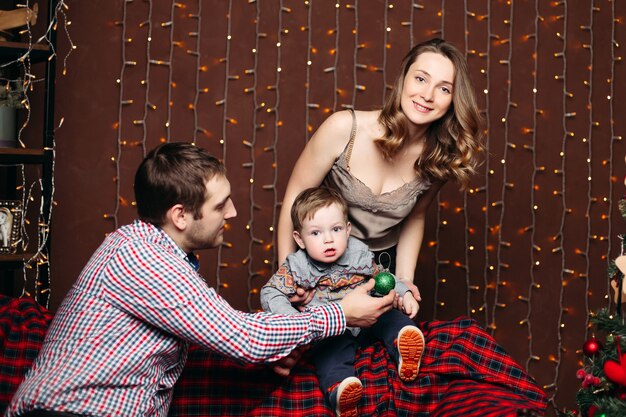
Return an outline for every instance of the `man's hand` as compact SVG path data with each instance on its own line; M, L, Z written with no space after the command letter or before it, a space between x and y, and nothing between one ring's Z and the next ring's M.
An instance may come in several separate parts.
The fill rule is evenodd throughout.
M387 295L383 297L373 297L369 295L375 284L375 280L371 279L365 283L357 287L339 302L344 312L348 327L369 327L376 323L377 319L384 313L390 310L393 306L393 302L396 294L393 290Z
M289 300L292 305L300 311L304 311L307 305L313 298L315 294L315 289L306 290L300 287L296 287L296 294L289 297Z
M288 355L275 362L272 366L272 368L276 374L284 377L289 376L290 372L300 359L304 353L308 349L310 345L304 345L296 348Z

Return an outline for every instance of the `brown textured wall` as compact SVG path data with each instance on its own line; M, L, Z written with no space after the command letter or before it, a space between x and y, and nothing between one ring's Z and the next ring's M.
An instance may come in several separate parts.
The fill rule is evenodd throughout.
M606 257L616 258L623 226L615 202L623 194L624 144L611 137L625 133L619 104L625 99L623 63L610 58L622 54L618 46L626 41L622 21L625 10L624 2L582 0L573 2L471 0L464 2L354 1L349 3L322 1L181 1L178 8L170 2L109 0L70 3L70 34L77 47L67 62L67 75L57 78L56 116L65 120L56 137L56 207L53 214L51 307L55 309L86 261L108 232L132 219L132 176L145 151L163 140L196 142L225 160L239 214L225 237L233 246L202 254L202 274L235 307L246 310L259 308L255 291L274 270L273 227L291 167L310 134L306 123L314 130L329 113L350 104L362 109L380 105L402 57L410 45L438 34L466 50L475 86L489 122L488 160L472 183L473 192L465 194L449 183L431 209L416 278L424 299L419 320L445 319L468 314L493 332L494 338L547 389L557 406L573 407L580 347L589 336L587 314L607 305ZM68 49L68 38L59 34L60 57ZM309 48L316 48L310 67L306 64ZM170 63L146 65L149 59Z

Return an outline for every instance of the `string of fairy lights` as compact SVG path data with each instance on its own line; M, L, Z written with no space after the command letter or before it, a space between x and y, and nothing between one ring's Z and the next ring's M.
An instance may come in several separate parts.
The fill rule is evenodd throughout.
M333 99L332 112L338 111L337 106L340 91L339 88L338 77L337 77L340 52L339 51L340 29L340 25L339 20L341 8L339 3L335 3L335 27L331 30L334 37L334 48L330 51L334 58L333 66L326 70L333 73L333 86L332 95Z
M261 31L262 16L260 3L256 1L248 1L255 4L256 15L255 22L256 38L254 51L254 68L244 71L248 74L253 74L254 81L252 86L244 89L244 93L252 93L253 98L252 119L252 139L243 143L250 148L250 162L245 163L245 167L251 170L249 184L249 195L250 199L249 218L246 227L249 233L248 253L243 262L247 266L248 276L247 284L248 292L247 306L249 310L254 310L253 305L258 302L259 294L259 287L269 278L267 271L268 267L275 264L275 254L273 242L275 238L275 226L280 205L276 189L278 178L276 167L278 159L278 144L280 128L282 124L280 117L280 75L282 71L282 56L283 36L287 35L289 31L283 25L283 14L291 13L291 9L285 6L281 0L277 13L276 46L277 50L275 80L265 89L274 93L274 104L259 100L258 85L259 56L261 52L261 40L267 37L267 34ZM255 183L255 175L257 166L255 154L259 148L264 153L272 152L272 182L261 185L259 200L263 199L263 195L268 191L272 192L271 205L272 209L269 224L259 227L259 233L255 228L255 213L262 209L255 198L257 187ZM266 126L266 122L260 122L257 114L260 110L263 114L274 119L271 145L262 146L257 140L257 133ZM260 263L255 255L257 247L262 247ZM261 237L264 229L269 235L269 242ZM264 222L262 217L258 222Z
M484 166L484 185L473 192L484 192L485 197L484 200L484 222L483 237L485 245L484 257L483 278L483 302L478 310L483 312L485 325L491 322L488 312L488 299L490 268L490 255L487 245L489 241L490 207L489 201L490 175L492 171L491 164L491 147L490 143L491 139L490 137L486 140L485 149L487 155ZM491 122L490 118L491 112L490 97L489 92L491 88L491 75L492 71L491 48L493 35L492 32L492 21L491 2L487 2L487 11L485 19L487 23L486 54L485 88L483 92L485 96L485 116L486 131L491 133Z
M472 316L471 301L472 292L475 288L471 281L470 264L470 256L475 248L471 243L470 237L469 198L469 190L463 190L463 217L464 239L465 254L464 261L465 269L466 307L466 316ZM469 18L474 13L469 11L467 0L464 0L464 47L466 60L470 55L470 50L468 30L469 24Z
M266 253L271 253L271 259L264 259L264 268L273 268L277 263L277 256L274 243L276 239L276 228L280 206L280 197L278 193L277 186L279 177L277 168L279 163L279 158L280 132L282 125L280 109L281 98L280 93L280 75L282 71L282 51L280 46L277 51L276 65L280 70L276 72L276 77L275 84L277 88L275 94L276 96L274 108L274 132L271 146L264 148L265 152L272 151L272 183L263 186L264 191L271 190L272 194L272 211L271 222L266 227L270 235L270 243L264 242ZM284 27L283 20L283 14L291 13L291 8L284 6L283 0L281 0L278 16L278 29L277 34L278 40L278 44L282 46L283 38L283 33L287 37L289 30ZM258 302L258 297L256 297L254 302Z
M23 264L23 276L26 277L26 269L31 261L36 259L37 265L35 283L36 302L41 302L41 295L45 295L45 305L48 309L50 303L51 279L51 268L47 245L49 241L50 225L53 207L57 204L54 199L55 191L55 185L54 176L56 164L56 147L54 140L57 129L61 128L64 122L64 117L60 116L52 134L48 134L52 144L51 149L45 149L52 152L50 173L51 177L48 184L51 188L49 195L50 200L48 206L41 197L39 208L38 235L36 254ZM70 9L64 0L58 0L43 36L39 38L38 42L45 42L50 48L52 53L48 58L49 62L54 59L55 65L58 60L56 45L56 38L53 34L57 29L60 22L68 44L67 50L62 57L61 75L66 76L68 71L67 66L68 60L73 51L77 48L70 35L69 27L71 23L66 12ZM42 282L40 272L43 266L47 269L45 276L48 282ZM38 182L40 195L44 194L44 184L40 177ZM32 201L32 187L26 200Z
M228 1L228 12L226 15L226 22L227 32L225 38L225 56L219 60L224 63L224 68L223 97L216 102L216 105L221 106L223 110L221 121L221 136L220 143L222 146L222 159L225 163L227 159L227 126L235 122L234 118L229 117L229 110L227 97L229 93L230 65L230 57L232 34L232 0ZM221 288L228 288L228 283L222 281L221 269L229 265L222 261L223 249L228 246L223 245L218 248L218 260L215 270L217 291Z
M471 317L471 293L470 288L472 288L469 262L470 264L470 254L473 249L472 245L470 243L470 235L469 230L470 223L468 205L468 191L463 189L463 225L464 235L463 233L465 251L464 252L464 263L465 281L466 295L465 299L466 307L466 315ZM463 12L464 36L464 48L466 61L468 60L470 51L468 31L468 19L471 13L468 9L468 5L467 0L464 0Z
M200 97L204 90L201 86L200 77L203 67L201 63L201 58L202 20L202 3L200 0L197 4L197 9L196 13L189 13L188 17L196 22L197 28L194 34L196 40L195 49L186 52L194 57L195 57L195 65L196 69L195 74L195 90L191 107L193 114L194 127L192 135L193 135L193 143L198 143L198 133L202 132L206 134L206 129L199 125L200 113L198 108ZM170 33L174 32L170 29Z
M258 309L258 289L276 269L275 229L283 190L279 189L278 169L293 165L297 156L281 150L289 143L304 147L323 117L346 108L366 108L383 103L399 63L391 61L391 52L406 51L428 34L443 37L455 34L473 72L488 135L485 161L468 192L438 195L421 257L418 278L427 282L424 272L432 272L431 294L422 291L422 298L434 301L430 318L446 319L457 308L483 325L497 340L504 337L510 323L519 323L519 332L528 338L526 356L516 358L537 378L556 407L558 386L577 365L574 358L578 346L564 346L574 333L581 343L588 337L589 315L611 291L596 254L602 253L602 263L611 259L615 163L622 163L620 128L614 119L613 99L619 58L616 26L623 23L613 0L590 0L588 23L574 28L566 1L534 2L534 8L523 7L513 1L463 2L463 23L452 20L451 6L444 0L436 4L411 1L407 16L399 16L400 5L384 0L366 6L377 8L382 25L364 24L365 9L359 0L331 2L249 0L248 7L234 9L232 0L222 5L223 15L203 10L201 2L173 1L166 5L125 0L118 25L121 42L121 65L117 80L120 94L116 128L117 154L113 156L116 199L113 212L107 215L117 228L121 208L130 204L122 195L126 148L140 146L145 154L153 119L165 119L161 142L173 139L172 126L180 126L179 114L193 111L193 130L189 141L220 150L220 157L228 166L232 188L246 191L246 201L236 201L236 206L249 209L228 226L225 243L218 249L214 276L217 290L231 288L239 273L246 274L247 310ZM195 78L191 103L173 103L179 77ZM167 66L168 84L160 100L150 87L155 66ZM163 29L170 32L166 59L153 55L150 41ZM213 121L204 116L203 97L213 97L220 116ZM140 67L142 72L142 99L128 97L138 88L128 80ZM580 69L568 65L568 57L582 54L589 64L583 77ZM207 47L207 27L213 38L219 25L221 48ZM541 316L546 292L555 293L548 318ZM145 56L133 56L127 46L134 41L146 46ZM128 12L140 2L145 18L137 24ZM298 96L302 105L296 113L280 98ZM169 22L155 22L156 10L169 6ZM574 242L574 222L582 226L589 239ZM585 94L572 94L578 90L573 74L587 81ZM184 48L196 65L184 65L177 48ZM539 330L553 335L548 347L536 338ZM600 137L598 120L605 120L610 142ZM134 124L142 130L138 140L125 139ZM585 41L576 49L572 31L581 30ZM583 176L587 179L584 193L571 190ZM603 37L610 37L610 60L601 46ZM232 232L244 232L244 242L228 239ZM128 109L143 107L140 117L134 121ZM189 25L196 28L177 36L175 28ZM561 138L558 144L546 145L555 130ZM529 174L521 180L516 170L521 165ZM606 90L607 103L598 103L597 96ZM531 68L521 76L514 71L517 67ZM253 30L240 31L247 21L254 25ZM551 227L544 227L546 215L551 216ZM549 104L558 92L559 106ZM268 65L274 78L265 80ZM465 230L451 230L450 224L460 225ZM510 265L526 265L520 272ZM353 65L341 65L351 57Z
M594 126L593 97L594 90L591 82L588 82L587 108L588 112L588 125L587 138L583 138L583 142L587 144L587 174L588 178L587 185L587 202L585 215L586 221L586 235L589 236L592 230L592 223L591 225L592 214L593 194L591 178L592 178L592 162L594 159L592 154L593 130ZM585 280L585 308L587 320L585 324L585 340L588 335L590 313L591 313L589 292L590 288L589 276L591 263L589 253L591 248L589 238L585 243L585 248L581 254L584 258L584 273L579 275ZM593 71L594 55L593 46L594 40L594 35L593 31L594 25L594 15L595 1L592 0L590 5L591 9L589 13L589 22L588 26L581 26L580 29L589 33L589 38L588 43L584 44L582 48L589 49L589 54L588 79L593 81L594 69Z
M36 301L48 308L50 297L50 276L51 270L48 253L50 222L54 205L55 185L54 179L56 147L54 141L54 135L51 136L52 145L42 150L51 152L51 181L45 186L41 177L33 178L27 171L25 164L8 165L17 168L16 192L21 203L19 220L20 238L16 243L18 253L29 254L22 262L22 287L21 296L33 296ZM64 0L59 0L49 14L50 18L42 35L35 39L30 17L26 19L24 27L19 30L19 42L24 46L24 50L16 60L2 62L0 68L15 69L18 78L1 78L7 90L16 85L21 94L21 123L17 129L16 136L18 147L26 149L30 147L22 139L42 133L29 130L31 120L31 106L30 93L39 88L46 80L37 76L34 70L43 66L33 65L31 56L37 47L43 46L49 49L48 61L56 63L58 59L56 44L57 30L60 23L69 45L61 60L62 64L61 75L67 75L67 59L76 48L68 28L71 24L66 12L70 8ZM17 9L24 8L30 13L34 13L30 0L26 0L15 5ZM35 218L37 238L34 243L29 234L29 226ZM62 126L64 118L60 117L55 131ZM34 282L34 295L29 290L29 282ZM51 201L44 201L44 195L47 191ZM46 191L46 186L51 188Z
M258 297L258 291L254 291L253 278L256 277L253 264L255 239L254 236L254 216L255 210L254 203L254 181L256 165L255 148L257 140L258 112L260 108L265 107L260 105L257 91L258 83L257 79L258 75L258 65L259 55L263 52L260 48L260 42L262 33L260 29L261 25L261 7L259 2L253 2L256 10L255 25L256 34L255 41L255 46L253 51L254 61L254 66L252 70L254 80L252 87L249 87L253 97L252 120L252 137L250 142L248 142L250 150L250 161L247 166L250 170L250 175L249 194L250 200L249 219L247 225L249 238L247 258L243 261L247 266L248 275L247 286L248 291L247 296L247 305L249 310L252 310L253 296Z
M149 64L145 66L145 74L141 82L144 87L144 103L143 110L141 113L141 119L133 120L133 124L141 127L141 132L140 145L142 150L142 154L145 155L146 151L147 129L147 124L150 110L156 110L156 105L150 102L151 83L149 82L151 73L151 67L156 64L161 66L162 62L152 58L151 47L153 35L153 24L152 22L153 6L152 2L148 2L148 6L147 19L139 24L139 28L144 28L146 35L146 60ZM123 199L121 203L125 203Z
M531 361L540 358L534 352L534 342L532 330L532 322L531 317L532 313L533 295L535 289L539 287L535 277L535 270L536 254L539 247L537 239L537 230L535 226L537 221L536 212L537 207L536 203L537 177L539 172L538 165L536 148L537 144L537 126L539 110L537 98L538 86L538 79L537 75L539 66L539 59L533 60L532 85L532 123L531 127L526 129L525 133L531 135L531 144L525 146L526 150L531 153L532 164L532 168L529 194L530 198L529 205L529 210L531 217L531 225L529 229L530 235L530 245L528 249L530 262L528 271L529 279L528 291L526 296L517 296L520 301L526 302L527 308L527 315L520 321L520 325L525 325L527 329L528 341L528 356L525 363L526 371L530 370ZM539 38L539 22L540 24L539 0L535 0L534 9L536 18L534 19L533 30L532 34L527 35L527 39L533 39L533 56L538 56Z
M109 219L113 220L114 228L119 226L118 216L120 209L121 188L120 185L120 175L123 141L122 137L124 131L122 122L124 106L131 105L134 101L130 99L125 99L125 87L124 78L127 67L133 65L133 61L127 60L126 52L128 43L133 40L127 36L128 27L127 22L128 9L129 1L123 1L122 19L116 22L116 25L121 27L121 66L118 78L116 80L118 87L119 94L118 119L113 128L117 131L116 140L116 155L111 157L112 162L114 163L115 173L113 180L116 190L116 196L114 209L112 214L106 213L103 215L104 219Z
M367 68L366 64L360 64L358 56L359 49L359 4L358 0L355 0L352 8L354 11L354 34L353 63L354 61L352 74L353 80L353 84L351 104L352 108L355 108L356 104L357 96L358 91L362 88L358 81L358 76L359 68Z
M311 74L312 56L314 51L312 47L312 32L310 28L312 27L313 3L305 2L307 14L307 26L300 29L307 32L307 37L306 64L305 69L306 73L305 84L305 92L304 96L305 100L305 122L304 131L305 144L309 140L312 131L312 127L310 123L310 110L320 106L310 102L310 86Z
M195 22L194 29L186 34L193 40L195 37L195 48L191 49L186 49L185 53L190 56L195 60L194 65L195 70L194 77L194 93L192 103L188 104L188 109L192 110L193 121L192 143L197 144L202 136L198 136L199 132L205 137L211 137L210 133L200 122L202 112L198 109L200 101L202 95L208 93L209 88L202 85L201 80L201 76L203 72L207 71L207 66L202 64L202 55L200 52L202 48L202 2L198 1L195 13L189 12L186 16L193 22ZM171 20L161 26L170 26L170 57L173 57L175 47L184 45L184 43L174 39L174 31L175 11L177 7L186 9L185 5L174 1L171 8ZM168 89L168 96L170 97L167 103L168 107L167 130L167 141L171 140L172 101L173 89L177 85L173 80L172 62L170 61L170 67ZM221 262L219 262L216 269L216 273L218 289L223 285L220 283L221 277L220 272ZM225 126L225 114L222 119L222 126ZM224 242L222 247L227 247L231 244ZM219 102L215 105L225 105L225 102ZM218 250L221 257L222 246ZM231 37L227 37L228 43Z
M560 245L552 250L558 249L561 262L561 285L558 298L558 316L557 327L555 331L557 338L558 346L555 354L550 355L551 360L555 363L554 379L552 383L544 385L544 389L553 391L552 392L549 400L554 401L558 390L557 384L559 375L562 351L563 333L563 329L564 325L563 321L565 288L567 281L567 277L571 270L566 267L566 254L563 245L564 232L566 227L567 208L565 175L561 174L561 189L552 193L560 196L562 208L559 229L553 240ZM557 15L558 19L563 21L563 32L557 32L557 37L562 40L562 49L554 55L560 57L562 62L562 73L554 76L555 80L560 80L562 84L562 111L565 116L562 120L562 127L563 133L561 143L560 162L561 160L560 172L565 174L567 160L564 156L567 148L567 141L570 135L567 125L568 106L567 101L568 97L567 60L566 52L567 48L567 30L568 14L566 2L559 2L563 8L562 15Z
M382 84L381 105L383 105L388 91L387 67L388 47L390 46L389 41L389 32L391 31L391 27L389 25L389 13L390 9L394 6L390 4L388 0L385 0L384 8L383 33L382 63L380 66L382 74Z
M173 71L173 64L175 49L176 47L181 45L181 43L175 39L174 32L175 34L175 20L176 12L179 7L179 3L172 1L170 9L170 16L168 21L161 25L169 27L169 51L167 63L168 74L167 93L167 104L172 103L173 99L173 85L172 81ZM165 138L161 139L169 142L171 138L171 125L170 121L172 118L172 106L166 104L167 112L165 125L166 133Z
M621 135L617 137L614 122L614 91L615 69L615 64L619 57L615 55L615 50L619 45L616 40L616 24L618 21L615 11L615 2L610 2L611 12L610 32L611 36L610 63L610 76L607 80L609 91L607 97L609 104L609 109L608 109L610 124L609 128L610 134L609 156L607 162L609 167L608 186L608 213L614 213L613 195L614 162L614 150L615 142L622 139ZM615 258L613 244L613 233L612 222L609 220L608 225L607 236L608 256L606 260L608 266L610 261ZM610 293L610 285L607 279L605 293ZM620 255L623 255L623 246L620 241Z
M505 38L497 37L499 45L508 45L508 51L506 59L499 60L499 64L506 66L507 78L506 96L508 105L506 106L502 120L504 127L502 155L500 161L502 173L502 178L500 186L500 196L498 200L491 203L491 207L499 207L499 219L497 224L490 229L491 233L496 233L497 243L495 247L496 255L496 272L495 283L493 287L494 295L494 301L492 307L491 320L489 324L492 336L497 328L496 322L496 309L507 307L500 299L500 289L501 285L506 285L506 281L501 278L503 274L503 270L508 269L508 264L503 261L502 247L510 247L510 242L503 240L503 227L506 211L505 201L507 200L506 192L512 185L509 181L508 168L507 161L510 149L515 148L515 144L511 142L510 123L509 119L513 110L517 107L516 103L512 101L512 79L513 71L512 67L513 43L513 23L514 9L515 1L507 3L509 7L509 17L505 21L508 25L509 31Z

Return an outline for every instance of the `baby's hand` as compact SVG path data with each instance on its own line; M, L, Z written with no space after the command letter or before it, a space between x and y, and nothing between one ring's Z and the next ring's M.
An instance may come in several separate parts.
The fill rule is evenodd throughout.
M415 299L409 290L402 298L401 310L405 312L411 319L415 317L419 310L419 305L416 299Z
M301 287L297 287L296 294L292 295L289 300L293 307L300 311L304 311L306 309L306 305L312 300L315 294L315 288L307 290Z

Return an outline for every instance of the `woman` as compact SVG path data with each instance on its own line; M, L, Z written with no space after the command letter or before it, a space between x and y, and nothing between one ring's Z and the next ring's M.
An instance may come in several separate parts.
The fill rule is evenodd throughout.
M333 114L320 126L305 147L295 165L286 189L278 224L278 247L279 265L295 248L290 212L294 199L302 190L322 184L338 190L347 201L350 209L349 218L352 225L352 235L362 240L377 254L377 260L384 263L386 258L378 256L386 251L391 257L391 268L398 278L412 284L424 232L426 210L444 183L450 179L455 180L462 189L467 187L470 177L477 167L483 133L483 127L465 58L457 48L442 39L431 39L412 48L403 60L400 72L382 110L368 111L341 111ZM418 288L413 287L416 298L420 301Z

